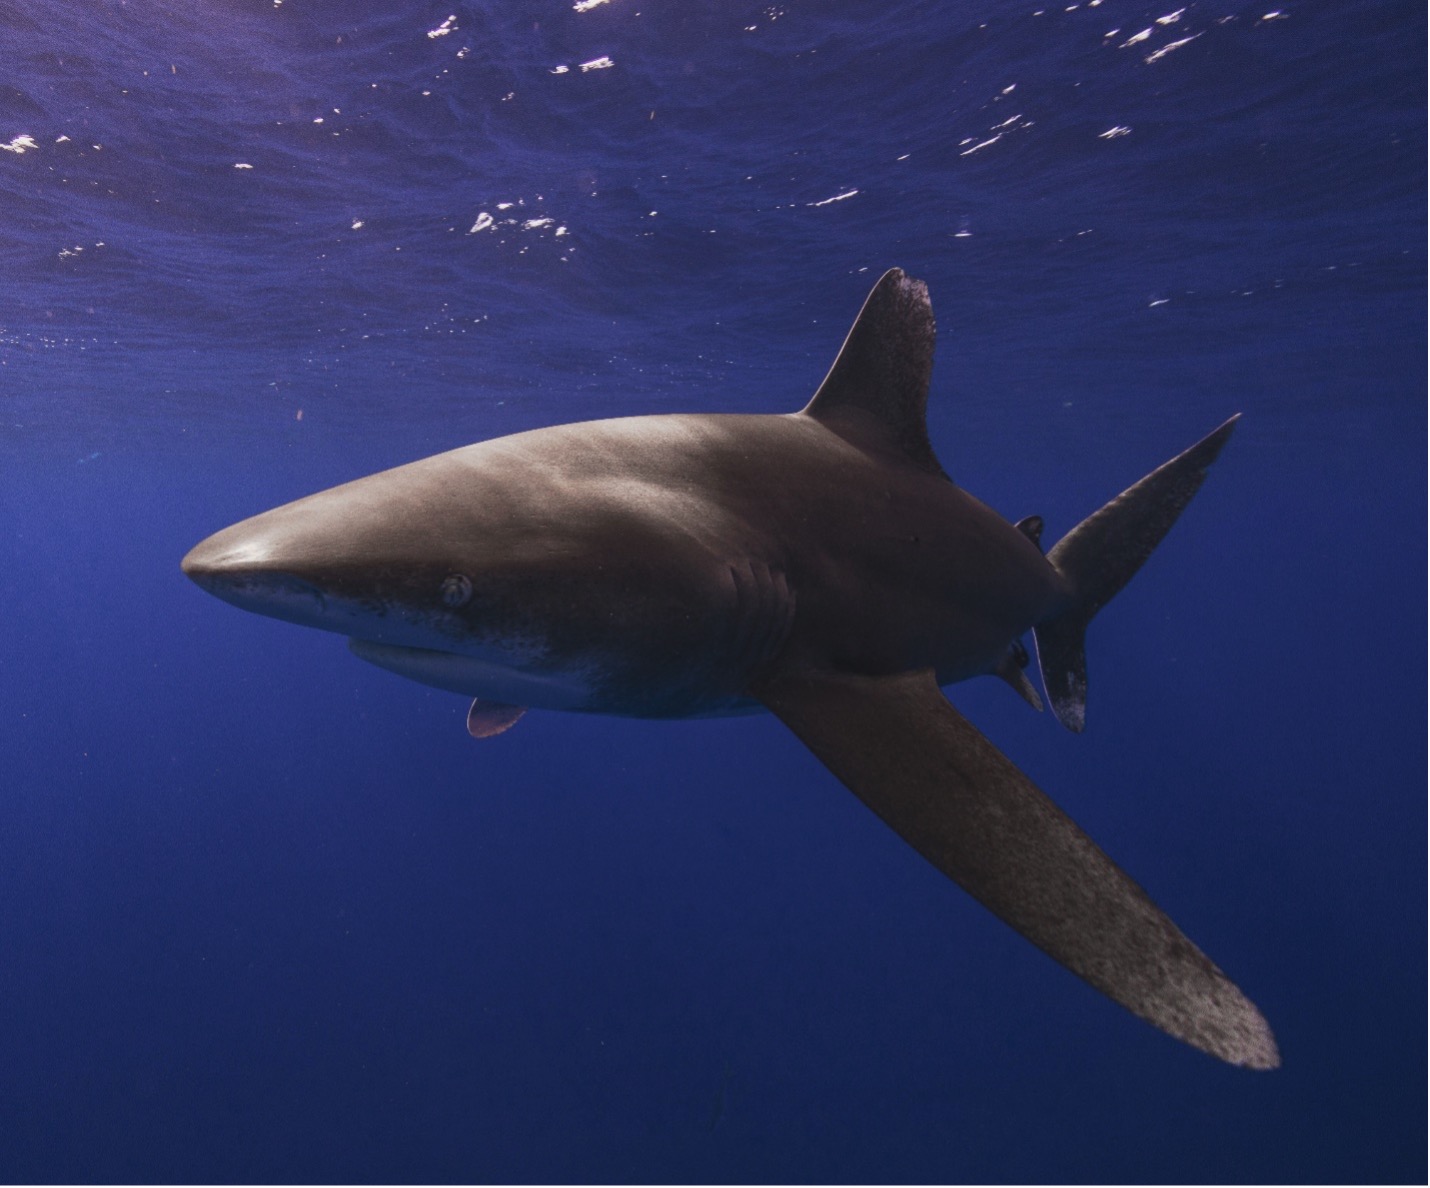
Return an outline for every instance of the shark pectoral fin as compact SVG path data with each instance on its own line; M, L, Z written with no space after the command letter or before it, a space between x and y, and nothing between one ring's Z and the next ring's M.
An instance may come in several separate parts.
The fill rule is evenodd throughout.
M526 708L478 698L471 703L467 718L467 731L474 738L483 739L495 736L505 731L515 724L526 712Z
M1264 1069L1280 1064L1273 1035L1257 1009L1063 812L946 701L930 671L875 678L824 672L779 672L752 690L846 786L929 861L1016 930L1083 979L1158 1028L1232 1064Z

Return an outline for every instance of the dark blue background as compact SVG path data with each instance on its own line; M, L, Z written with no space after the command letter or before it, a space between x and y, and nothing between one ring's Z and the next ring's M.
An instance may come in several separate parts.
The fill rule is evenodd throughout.
M1188 4L1089 3L687 4L618 0L582 13L559 3L36 3L1 11L0 145L0 191L0 1178L11 1180L1422 1180L1426 1173L1425 104L1423 3ZM333 637L237 613L184 582L177 561L204 534L290 497L470 440L582 417L671 410L792 410L817 385L868 285L894 263L929 281L942 330L929 416L936 446L954 478L1011 518L1041 512L1052 537L1236 410L1246 418L1192 510L1091 635L1089 732L1075 739L987 680L956 689L957 703L1087 828L1260 1003L1282 1042L1285 1068L1263 1076L1224 1067L1136 1022L992 920L885 830L771 718L662 724L538 714L480 746L464 735L462 702L358 664Z

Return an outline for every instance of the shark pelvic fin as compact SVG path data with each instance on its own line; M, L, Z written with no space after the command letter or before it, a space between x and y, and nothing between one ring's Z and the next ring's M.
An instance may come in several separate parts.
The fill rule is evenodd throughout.
M1234 429L1239 413L1187 450L1162 465L1076 526L1049 551L1046 557L1070 585L1074 599L1063 611L1033 629L1045 689L1057 719L1073 733L1083 730L1087 682L1083 635L1090 620L1125 586L1164 537L1201 486L1209 469Z
M1042 550L1041 538L1044 526L1044 521L1042 517L1037 515L1031 515L1020 520L1014 525L1020 532Z
M934 474L944 474L928 439L925 415L933 358L935 325L926 285L896 268L885 273L869 294L829 373L803 412L837 432L862 440L875 440L891 447L922 469Z
M478 698L471 703L466 722L468 734L477 739L485 739L504 732L516 723L526 712L526 708Z
M993 672L1011 687L1035 710L1042 712L1044 706L1036 688L1028 677L1025 670L1028 660L1027 654L1020 643L1009 649Z
M1077 975L1159 1029L1229 1063L1257 1069L1275 1068L1280 1060L1272 1033L1256 1007L1065 814L943 697L930 670L883 677L802 671L777 673L752 690L846 786L931 863L1008 924Z

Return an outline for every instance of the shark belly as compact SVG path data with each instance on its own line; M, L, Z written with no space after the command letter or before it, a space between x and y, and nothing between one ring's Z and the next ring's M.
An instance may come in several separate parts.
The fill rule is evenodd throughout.
M352 637L348 645L354 655L376 666L422 684L462 695L515 705L554 710L584 710L589 708L594 691L592 682L579 670L533 673L490 660L441 650L388 644Z
M502 662L442 650L382 643L350 636L349 649L358 658L397 675L434 688L490 702L540 709L657 718L701 718L738 716L768 712L763 704L749 696L717 695L698 700L683 696L667 707L646 699L635 705L625 704L618 694L613 698L609 680L602 680L600 671L577 666L540 672L526 671Z

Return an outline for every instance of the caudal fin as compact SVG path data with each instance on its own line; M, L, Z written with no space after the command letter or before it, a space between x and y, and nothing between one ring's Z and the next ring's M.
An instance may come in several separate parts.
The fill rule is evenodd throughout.
M1060 571L1074 593L1072 603L1058 615L1034 627L1038 660L1048 698L1059 721L1074 733L1083 730L1087 681L1083 634L1090 620L1125 586L1169 530L1200 487L1209 468L1233 432L1239 413L1189 449L1162 465L1079 524L1052 548L1047 559Z

